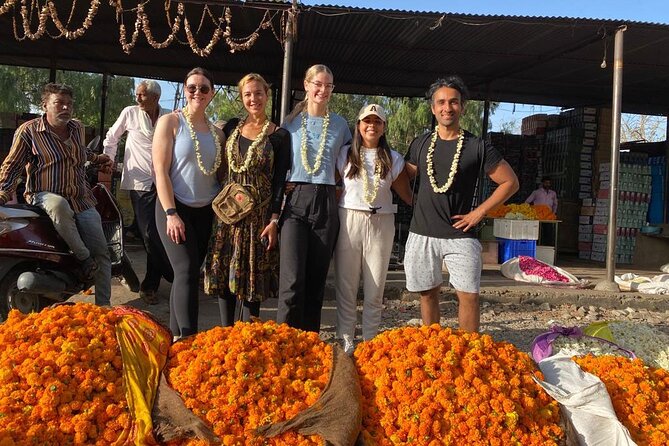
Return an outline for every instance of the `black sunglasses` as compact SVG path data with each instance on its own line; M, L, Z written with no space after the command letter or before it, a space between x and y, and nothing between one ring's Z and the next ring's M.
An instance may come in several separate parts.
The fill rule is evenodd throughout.
M205 85L187 85L186 88L187 91L192 94L199 90L201 94L207 94L209 93L211 89L209 86Z

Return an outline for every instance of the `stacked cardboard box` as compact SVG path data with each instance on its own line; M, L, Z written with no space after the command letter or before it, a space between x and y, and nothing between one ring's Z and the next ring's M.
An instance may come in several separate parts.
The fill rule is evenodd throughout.
M649 157L649 163L651 171L651 197L649 205L648 218L648 224L655 225L664 223L665 171L666 173L666 157L664 156Z
M540 174L539 168L542 143L538 136L503 134L505 133L492 132L488 134L488 142L499 150L502 155L516 173L518 177L520 185L519 191L508 201L512 203L522 203L531 193L536 188ZM495 183L486 178L484 182L484 197L490 196L496 187Z
M624 264L632 263L636 237L639 230L646 224L651 188L651 173L646 154L622 153L620 157L618 189L618 200L616 218L616 262ZM600 182L596 200L595 213L592 219L592 247L591 260L605 261L606 255L610 200L610 163L601 162L599 169L599 176Z

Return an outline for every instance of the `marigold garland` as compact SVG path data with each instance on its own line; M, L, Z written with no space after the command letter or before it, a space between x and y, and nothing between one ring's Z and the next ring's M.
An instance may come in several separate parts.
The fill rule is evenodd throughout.
M611 398L617 417L629 431L634 441L640 446L664 446L669 444L669 372L661 368L646 367L641 359L632 360L619 356L598 356L589 355L573 358L582 369L599 377L605 385Z
M559 405L533 381L533 376L541 378L541 374L527 354L519 351L510 343L494 342L490 336L457 331L433 325L428 327L407 327L384 332L373 339L359 345L354 354L361 382L363 398L363 437L368 445L511 445L556 445L563 436L559 423Z
M224 445L320 445L323 441L317 436L306 437L291 431L273 438L265 439L254 434L256 427L289 419L313 404L320 396L328 380L332 363L332 347L321 341L316 333L306 332L272 322L238 323L231 327L217 327L182 340L172 346L165 373L171 386L180 393L187 407L211 426ZM191 440L184 443L173 442L169 445L204 445L201 441Z
M0 445L34 445L59 446L68 444L91 445L108 445L117 440L123 429L129 426L131 421L123 388L122 361L114 326L117 317L108 309L89 304L80 303L72 306L66 305L27 315L14 310L0 327Z

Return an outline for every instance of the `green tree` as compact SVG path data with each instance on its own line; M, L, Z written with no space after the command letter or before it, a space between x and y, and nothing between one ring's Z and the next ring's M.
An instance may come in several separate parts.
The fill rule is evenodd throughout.
M0 112L17 113L41 113L41 92L43 85L49 81L49 70L24 67L0 66L0 86L4 94L0 98ZM57 71L56 76L57 82L62 82L69 85L73 88L75 105L74 116L86 125L95 128L99 127L100 120L102 85L102 75L69 71ZM134 78L120 76L112 76L109 81L105 122L110 125L118 116L123 108L134 103Z

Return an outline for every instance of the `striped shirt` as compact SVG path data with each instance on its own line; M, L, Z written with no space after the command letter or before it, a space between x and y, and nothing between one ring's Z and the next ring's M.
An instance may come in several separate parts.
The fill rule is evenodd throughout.
M97 159L97 155L88 151L84 143L84 127L79 121L70 120L67 125L69 132L69 141L63 141L48 127L45 115L22 124L16 131L11 148L0 169L0 202L8 202L16 186L16 181L25 168L27 172L26 192L25 197L28 202L33 202L33 194L40 192L53 192L67 199L74 212L78 213L95 206L96 202L85 177L85 161Z

